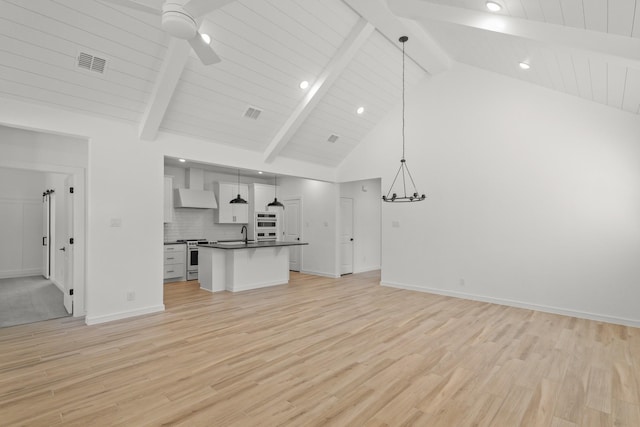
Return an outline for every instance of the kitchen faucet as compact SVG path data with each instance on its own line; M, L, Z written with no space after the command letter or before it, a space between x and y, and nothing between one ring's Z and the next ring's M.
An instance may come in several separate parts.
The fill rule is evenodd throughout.
M243 225L241 229L241 234L243 234L244 238L244 243L247 244L248 244L248 233L246 225Z

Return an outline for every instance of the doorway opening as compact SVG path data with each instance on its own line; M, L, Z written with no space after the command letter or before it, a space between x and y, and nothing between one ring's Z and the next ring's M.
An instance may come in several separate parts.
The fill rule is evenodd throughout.
M83 139L4 126L0 126L0 149L4 152L0 162L0 215L4 220L0 224L0 316L5 315L6 319L0 319L0 326L9 326L71 315L78 317L85 315L85 182L87 158L87 141Z

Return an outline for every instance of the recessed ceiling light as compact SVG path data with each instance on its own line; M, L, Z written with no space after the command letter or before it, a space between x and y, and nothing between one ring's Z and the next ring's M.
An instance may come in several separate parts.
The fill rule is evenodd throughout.
M526 70L530 69L530 65L529 64L524 62L520 62L519 65L520 68L524 70Z
M258 171L258 174L263 174L263 172L262 171Z
M364 107L360 106L362 107L360 107L356 110L357 114L361 115L361 113L362 115L364 111Z
M186 162L186 160L181 158L177 160L180 160L178 161L182 163Z
M305 80L306 81L302 81L299 85L299 86L301 89L305 89L308 88L309 84L309 82Z
M486 4L487 9L493 12L497 12L501 10L502 8L503 7L499 4L493 1L487 1Z
M210 44L211 40L210 36L208 34L202 33L201 36L202 40L207 44Z

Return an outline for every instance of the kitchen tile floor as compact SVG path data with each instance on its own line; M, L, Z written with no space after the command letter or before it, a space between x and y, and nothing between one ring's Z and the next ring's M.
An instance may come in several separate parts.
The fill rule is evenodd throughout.
M52 282L40 276L29 276L31 277L10 278L0 279L0 327L5 327L64 317L68 316L63 304L63 294Z

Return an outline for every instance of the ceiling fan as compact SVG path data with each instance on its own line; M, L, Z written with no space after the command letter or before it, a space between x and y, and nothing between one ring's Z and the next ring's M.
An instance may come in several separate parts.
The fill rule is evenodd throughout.
M111 3L116 4L137 10L161 16L162 19L161 24L162 29L174 37L185 40L190 44L193 50L204 65L209 65L221 62L220 58L198 30L200 25L199 18L229 3L234 0L166 0L161 9L157 9L131 0L102 0Z

